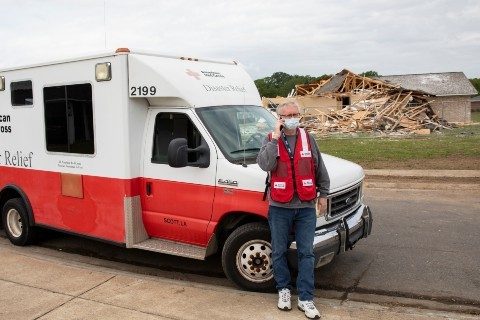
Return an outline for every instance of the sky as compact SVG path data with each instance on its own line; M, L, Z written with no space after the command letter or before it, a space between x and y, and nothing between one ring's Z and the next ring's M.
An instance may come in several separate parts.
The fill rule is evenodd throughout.
M438 72L462 71L470 78L480 78L480 0L403 0L399 1L347 0L328 1L318 0L289 1L256 0L230 1L192 0L158 1L142 0L72 0L68 1L50 0L0 0L0 69L78 56L123 47L161 53L204 58L216 58L240 61L254 79L266 77L277 71L293 74L317 76L336 73L345 68L357 73L374 70L383 75Z

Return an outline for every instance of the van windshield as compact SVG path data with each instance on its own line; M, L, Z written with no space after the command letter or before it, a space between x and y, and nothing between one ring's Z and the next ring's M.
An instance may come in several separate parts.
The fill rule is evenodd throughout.
M226 158L230 161L236 163L243 162L245 158L248 164L255 162L257 155L264 140L268 133L273 131L276 122L276 118L271 112L264 108L259 106L216 106L196 109L197 113L205 125Z

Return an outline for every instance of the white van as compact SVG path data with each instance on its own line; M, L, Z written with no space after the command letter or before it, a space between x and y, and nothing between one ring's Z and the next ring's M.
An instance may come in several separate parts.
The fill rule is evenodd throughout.
M273 287L270 239L266 218L268 205L263 199L266 175L255 162L258 151L267 132L273 129L275 117L261 106L261 100L253 81L239 64L233 61L216 61L138 52L123 48L115 52L0 71L0 202L2 224L10 241L17 246L31 243L39 227L49 228L109 242L122 246L200 259L221 251L223 268L227 276L240 287L251 290L265 290ZM318 217L314 246L317 267L330 262L334 256L352 247L354 243L371 234L372 218L369 208L363 204L362 185L364 174L361 166L332 156L323 155L331 182L328 213ZM296 243L291 242L289 260L294 267L296 261Z

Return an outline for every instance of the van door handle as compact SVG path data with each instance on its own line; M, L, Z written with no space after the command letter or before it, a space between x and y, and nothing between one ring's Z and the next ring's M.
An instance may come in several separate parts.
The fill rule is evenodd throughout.
M146 195L149 196L152 194L152 183L150 182L146 182Z

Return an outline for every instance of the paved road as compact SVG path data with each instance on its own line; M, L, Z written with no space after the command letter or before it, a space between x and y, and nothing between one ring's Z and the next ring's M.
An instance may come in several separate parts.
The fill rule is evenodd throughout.
M480 197L478 192L417 190L389 190L371 189L366 191L366 202L370 204L374 213L374 230L371 236L358 244L354 250L338 258L333 264L324 268L317 273L317 284L323 288L337 288L342 290L437 300L446 302L471 304L480 306Z
M370 237L358 243L354 250L337 257L333 263L318 270L316 276L316 285L321 296L335 296L341 299L353 299L374 294L373 300L377 299L378 295L439 301L444 303L469 305L475 308L480 307L480 247L480 199L478 192L417 190L394 190L366 189L366 203L371 205L374 215L374 230ZM192 280L205 283L227 286L232 286L223 276L218 255L204 261L200 261L134 250L128 250L109 245L71 236L51 233L44 236L38 245L66 252L72 252L87 256L96 256L102 258L98 263L141 273Z

